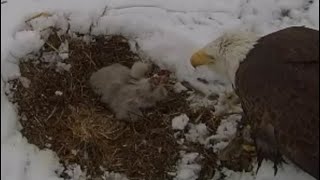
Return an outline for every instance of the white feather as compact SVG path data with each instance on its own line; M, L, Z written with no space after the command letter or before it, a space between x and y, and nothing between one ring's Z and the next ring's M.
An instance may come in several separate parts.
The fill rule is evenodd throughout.
M239 65L246 57L250 50L254 48L254 46L257 42L258 38L257 34L249 31L238 31L232 30L234 31L228 31L218 38L204 47L204 51L215 59L215 63L209 67L213 68L216 72L221 73L227 76L233 85L235 80L235 75L238 69Z

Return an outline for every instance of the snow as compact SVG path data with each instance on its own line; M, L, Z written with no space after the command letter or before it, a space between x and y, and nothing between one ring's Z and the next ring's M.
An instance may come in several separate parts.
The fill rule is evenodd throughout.
M130 180L124 175L119 173L111 172L105 172L105 173L102 178L102 180Z
M17 133L10 136L3 141L3 138L1 141L1 176L3 179L14 180L41 180L45 179L50 180L57 180L61 179L56 176L55 171L60 171L61 167L58 161L58 159L52 151L46 150L40 150L36 147L32 145L28 144L27 140Z
M213 100L209 98L209 95L205 96L202 95L198 93L191 92L190 94L189 92L189 97L187 98L187 102L188 100L190 104L188 105L194 109L208 108L212 108L216 106L217 105L217 101L218 100L214 99ZM216 95L218 96L218 92Z
M175 83L173 87L175 92L178 93L180 93L184 91L185 91L189 90L179 82Z
M69 52L68 54L69 50L69 44L67 40L65 42L61 43L61 44L58 50L59 51L59 55L63 61L64 60L67 59L69 56Z
M54 153L49 150L41 150L30 144L21 136L16 107L10 103L4 93L6 81L20 76L17 57L22 57L29 53L38 51L44 42L41 38L46 33L39 30L47 27L58 26L63 28L62 33L68 29L68 18L70 22L70 29L81 33L106 34L122 34L135 41L139 45L136 51L151 59L159 65L174 72L179 81L186 81L208 96L214 93L219 94L225 91L225 87L216 83L220 78L205 68L195 71L188 61L192 53L217 37L227 29L245 26L263 35L285 27L296 25L303 25L319 30L319 1L315 0L309 5L307 0L196 0L183 0L137 0L133 1L125 0L58 0L54 1L46 0L8 0L8 2L1 5L1 144L1 178L8 180L28 180L47 179L51 180L60 179L57 174L62 169L58 159ZM225 170L228 175L228 179L249 179L265 180L278 179L284 180L313 179L292 165L285 165L279 172L277 176L273 178L272 167L271 163L264 163L256 177L248 173L238 173ZM179 166L177 179L195 179L200 168L190 156L188 161L182 157L181 162L189 162ZM230 138L234 133L234 119L224 121L215 138ZM36 14L45 11L57 14L28 22L35 30L30 30L23 25L24 21ZM201 99L194 94L192 100L198 99L197 104L220 106L217 100ZM210 84L203 84L196 79L204 77ZM60 54L62 59L67 59L67 54ZM179 128L184 127L179 123ZM91 40L86 36L87 41Z
M64 63L60 62L59 61L56 65L56 71L58 72L65 71L69 71L71 68L71 64Z
M49 52L43 52L43 54L41 58L41 61L45 62L52 63L56 62L60 60L60 58L57 54L56 52L51 51Z
M217 104L215 104L215 110L214 114L218 116L224 115L228 113L241 113L242 111L242 107L241 109L240 103L237 103L238 99L238 98L234 92L232 90L230 93L230 89L229 89L224 92L220 94Z
M240 121L241 117L240 115L231 115L226 118L221 120L221 122L218 128L217 129L216 134L212 135L207 138L206 137L205 144L208 148L212 148L213 151L217 153L225 148L228 144L235 136L236 135L238 122Z
M14 45L13 45L15 48L11 50L12 56L20 58L32 52L36 52L43 46L44 42L41 38L40 34L35 31L19 31L21 32L17 32L14 37Z
M189 126L190 128L187 134L185 134L186 140L192 142L197 143L204 144L206 143L206 139L209 133L209 132L205 124L204 123L200 123L195 125L195 124L190 123Z
M29 88L31 83L31 81L25 77L20 76L19 79L19 80L24 88Z
M236 127L238 122L240 121L241 117L240 115L233 115L229 116L225 119L221 120L220 126L218 128L216 132L216 135L222 138L226 138L229 139L233 138L236 132Z
M182 114L178 116L177 116L172 119L172 128L175 130L184 130L184 129L188 123L189 122L189 118L186 114Z
M283 166L278 172L276 176L273 175L274 171L272 162L267 161L269 162L263 162L262 166L261 166L259 171L258 174L254 175L250 172L234 172L234 171L223 168L222 172L216 173L212 180L218 180L222 177L226 176L225 179L236 180L288 180L305 180L314 179L307 174L306 174L296 167L292 165L288 165L284 164ZM255 169L258 167L256 166L253 168ZM261 168L263 168L263 171L261 171Z
M70 177L72 178L69 180L86 180L86 172L83 172L81 169L80 165L76 164L72 164L68 166L66 171L64 172Z
M50 27L54 27L55 26L57 22L59 17L56 15L47 17L43 16L38 17L40 18L31 19L28 23L32 28L33 29L37 31L40 31L46 29Z
M55 95L59 96L63 95L63 92L59 91L55 91Z
M172 119L172 129L177 130L181 130L177 132L176 131L175 136L177 139L178 144L182 145L185 141L186 140L190 142L203 144L204 146L207 142L207 140L206 140L209 134L209 132L206 125L203 123L196 124L189 122L189 118L186 114L182 114L178 116L177 116ZM188 131L187 133L183 133L183 129L184 131L187 127ZM182 134L184 136L179 138L180 137Z
M3 144L5 140L14 135L17 127L17 121L16 123L17 115L17 114L13 105L9 103L8 98L5 96L3 91L1 91L1 132L1 143ZM1 88L4 89L4 84L1 80Z
M198 177L199 173L201 169L201 165L199 165L197 161L201 158L198 153L186 153L185 151L181 151L180 154L181 158L178 162L177 166L177 170L176 177L175 176L174 180L196 180Z
M313 24L314 24L316 29L319 29L319 0L315 0L312 5L311 5L309 10L308 13L308 17Z

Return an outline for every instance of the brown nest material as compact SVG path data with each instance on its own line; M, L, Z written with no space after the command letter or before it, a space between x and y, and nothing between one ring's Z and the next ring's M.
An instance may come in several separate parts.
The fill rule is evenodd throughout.
M64 165L75 163L79 164L91 178L98 177L103 174L101 167L107 170L126 174L129 179L162 179L171 179L167 172L175 171L175 164L179 157L179 145L177 145L171 125L172 118L185 112L192 118L203 114L199 121L211 120L207 124L214 131L216 124L211 122L212 116L205 110L201 112L192 112L185 98L186 94L176 94L170 88L169 96L165 101L158 103L156 107L146 111L143 120L129 124L114 119L113 113L104 105L100 103L99 98L89 87L88 79L91 74L98 69L113 63L120 63L130 67L135 61L140 60L139 56L131 52L127 40L120 36L103 36L95 37L95 41L87 44L81 40L70 38L67 34L60 37L54 32L50 37L40 53L40 58L42 53L56 50L65 39L69 41L69 57L65 62L71 64L71 69L67 71L57 72L52 64L40 61L36 58L25 61L21 61L20 66L21 75L31 81L30 86L26 89L18 79L10 82L14 87L12 101L18 105L21 124L23 128L22 132L29 142L36 145L40 148L49 148L56 152ZM206 158L204 162L202 176L205 177L207 171L212 173L215 163L215 155L199 146L194 145L197 151L203 153ZM159 69L155 67L153 73Z

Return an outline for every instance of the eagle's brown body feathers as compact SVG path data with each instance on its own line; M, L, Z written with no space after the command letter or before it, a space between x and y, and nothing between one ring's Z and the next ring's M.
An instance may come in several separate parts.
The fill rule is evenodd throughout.
M269 159L268 155L273 154L278 150L301 168L319 180L319 32L314 30L302 27L292 27L270 34L259 39L254 49L249 52L246 58L240 65L236 74L236 91L241 100L242 106L247 119L253 127L256 144Z

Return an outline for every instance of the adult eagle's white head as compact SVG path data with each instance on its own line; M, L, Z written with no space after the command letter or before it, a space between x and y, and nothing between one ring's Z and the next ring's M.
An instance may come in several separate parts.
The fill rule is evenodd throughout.
M253 48L257 41L258 37L255 33L251 32L243 31L236 31L232 30L234 31L229 31L224 34L208 44L200 50L192 55L191 60L192 67L196 67L202 65L207 65L214 71L230 80L234 86L235 74L239 66L239 63L244 60L248 52Z

